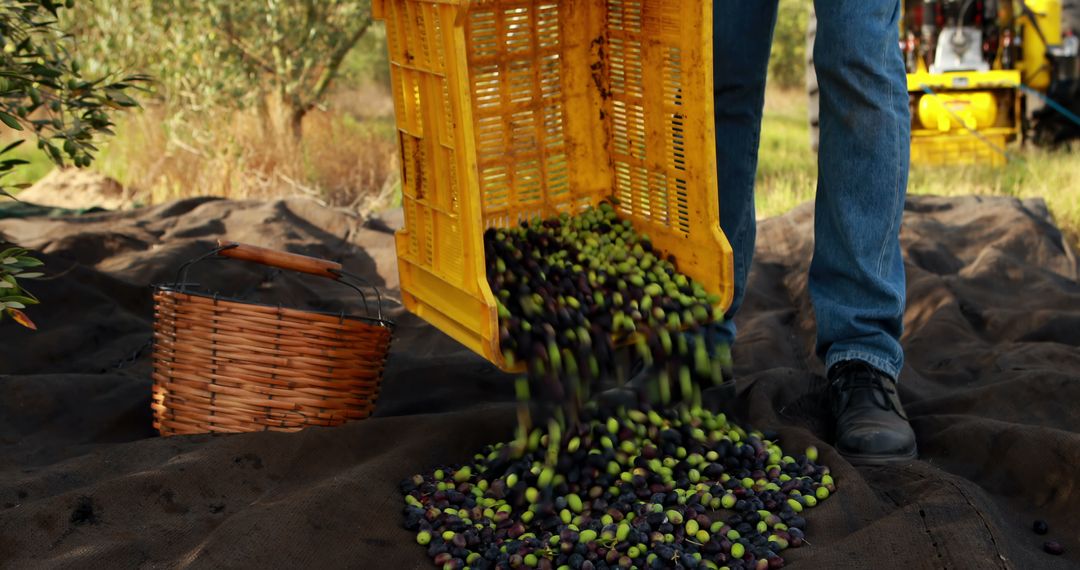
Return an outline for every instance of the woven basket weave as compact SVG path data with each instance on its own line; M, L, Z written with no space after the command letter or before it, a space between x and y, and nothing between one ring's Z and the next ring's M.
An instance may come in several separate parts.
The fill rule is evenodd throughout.
M374 318L325 313L264 305L192 290L185 284L187 267L213 254L326 277L345 283L360 292L336 263L239 244L227 244L185 265L176 284L158 286L155 291L153 399L154 427L164 436L213 432L294 431L310 426L336 426L348 421L366 418L373 412L392 335L392 323L379 315Z

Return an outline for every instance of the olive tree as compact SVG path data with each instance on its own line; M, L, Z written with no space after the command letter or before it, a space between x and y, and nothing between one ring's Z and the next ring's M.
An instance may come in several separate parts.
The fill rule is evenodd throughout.
M112 133L110 111L137 105L128 93L147 78L138 75L121 78L108 74L86 76L71 50L72 42L58 24L59 11L73 6L74 0L63 2L48 0L6 0L0 4L0 123L0 133L9 143L0 150L0 195L14 199L12 186L4 185L3 177L28 161L12 157L11 152L32 138L40 149L57 165L73 164L80 167L90 164L97 149L94 142L97 135ZM7 316L32 329L34 325L21 310L38 301L19 281L41 276L32 270L42 264L24 249L10 246L0 236L0 320Z
M348 52L360 41L372 23L369 0L90 0L72 20L77 34L96 45L97 64L121 65L148 73L159 81L159 95L183 110L202 110L215 107L242 108L254 107L260 110L268 126L299 140L304 116L323 101L339 72Z

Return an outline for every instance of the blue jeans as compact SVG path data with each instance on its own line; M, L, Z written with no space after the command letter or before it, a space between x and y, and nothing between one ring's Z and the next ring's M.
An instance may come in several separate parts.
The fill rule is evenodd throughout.
M814 57L820 89L820 135L813 258L809 274L809 290L817 321L817 354L828 368L841 360L859 359L896 378L904 362L900 340L905 299L905 272L898 238L906 190L909 159L910 117L904 65L898 43L899 0L817 0L815 4L818 23ZM753 193L768 61L778 6L777 0L714 0L714 77L716 138L721 225L734 250L735 296L725 324L718 328L719 339L733 344L736 330L732 319L743 300L754 249L756 226Z

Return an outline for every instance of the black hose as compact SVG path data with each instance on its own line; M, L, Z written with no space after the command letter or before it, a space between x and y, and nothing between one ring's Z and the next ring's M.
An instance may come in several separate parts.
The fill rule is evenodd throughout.
M967 12L975 0L966 0L964 4L958 13L958 19L957 23L958 27L963 27L964 23L964 18Z

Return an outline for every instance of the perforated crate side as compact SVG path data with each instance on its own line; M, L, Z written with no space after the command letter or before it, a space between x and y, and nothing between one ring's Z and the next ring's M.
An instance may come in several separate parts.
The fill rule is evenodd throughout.
M603 78L591 62L596 62L602 31L601 4L591 1L505 0L471 6L466 23L467 56L469 65L480 196L485 227L511 225L525 219L576 209L600 200L610 192L603 120L598 116L602 99L596 87ZM584 165L592 172L591 176L582 175Z
M528 218L578 210L608 197L621 201L619 212L652 238L657 248L677 255L681 269L723 297L722 306L729 305L733 287L730 246L720 230L713 123L711 28L711 3L696 0L507 0L472 5L466 23L475 138L484 227L507 226Z
M711 5L697 0L496 0L459 3L454 1L376 0L376 16L386 20L396 114L401 140L405 227L397 234L402 293L406 307L501 366L494 298L484 277L482 237L485 228L510 225L524 219L580 209L606 198L618 198L620 213L651 237L656 248L677 255L680 269L722 296L721 306L729 305L732 291L731 249L720 229L713 139Z
M470 101L461 8L457 3L408 0L377 0L373 6L375 16L385 21L396 120L399 133L405 226L396 236L402 297L406 307L470 348L490 358L498 327L494 301L485 279L479 201L476 195L475 152L472 142Z
M679 269L722 297L721 307L729 306L733 290L731 247L719 227L719 209L716 170L712 68L712 5L698 0L605 0L605 62L606 84L605 113L609 118L609 147L613 181L611 194L620 201L619 212L633 221L638 230L649 234L657 247L678 257Z
M1004 150L1008 140L1005 135L984 135L981 139L969 133L963 134L924 136L912 136L911 161L913 165L934 166L975 165L1002 166L1007 162L1007 157L993 147Z

